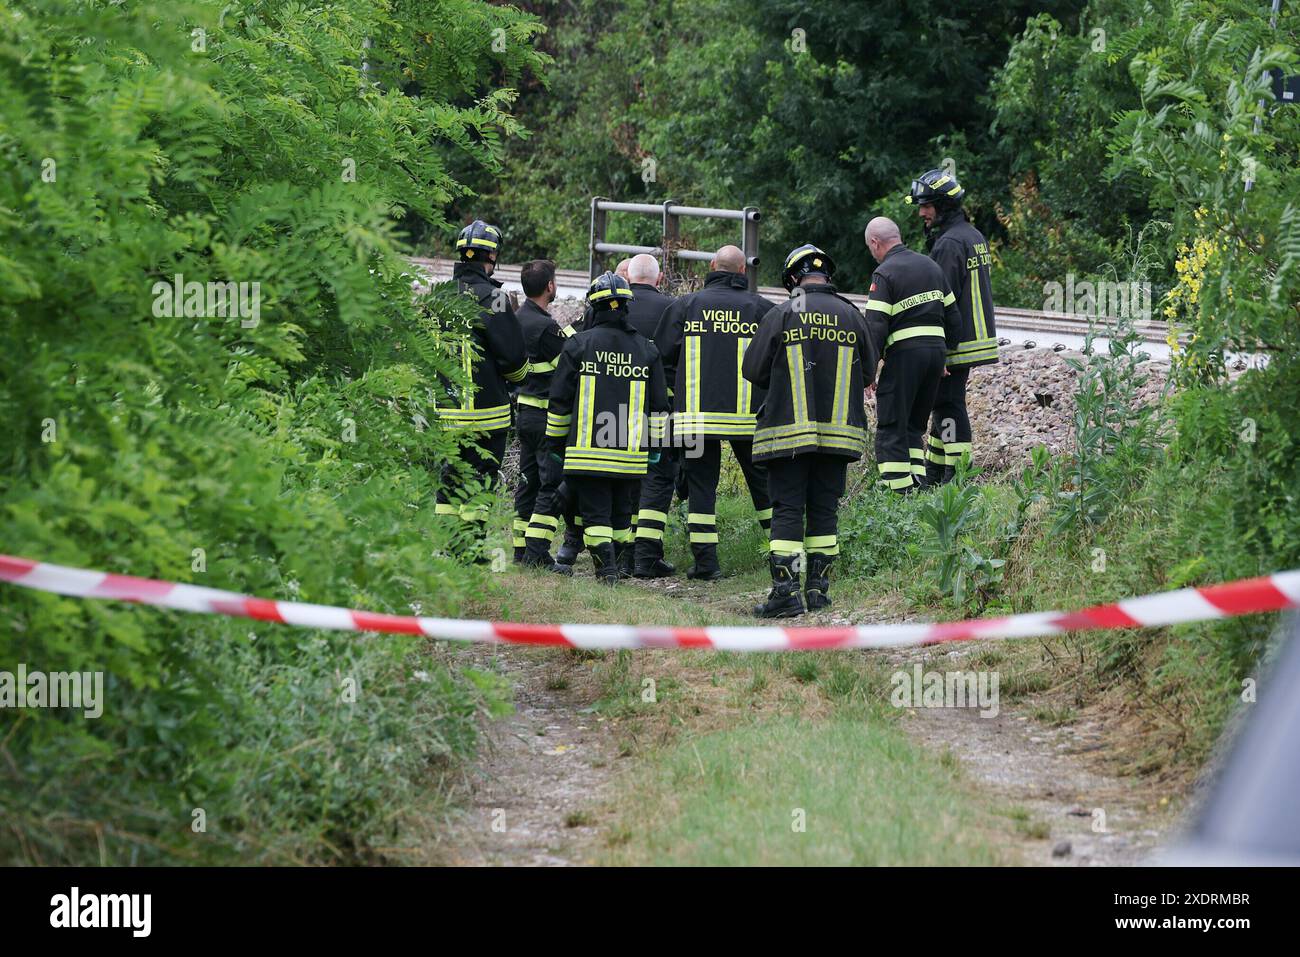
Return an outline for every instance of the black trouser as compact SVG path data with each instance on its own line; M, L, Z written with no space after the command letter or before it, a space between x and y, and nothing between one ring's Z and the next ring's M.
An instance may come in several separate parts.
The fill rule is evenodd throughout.
M547 467L541 460L550 456L545 447L546 410L520 403L517 411L516 426L520 449L519 456L520 480L516 489L514 502L515 514L513 525L513 544L515 548L523 548L526 544L526 534L542 484L541 474Z
M815 451L785 458L770 459L766 462L772 505L770 552L778 557L803 553L838 556L837 526L839 498L844 495L848 458Z
M635 536L638 547L638 554L659 558L663 558L663 538L669 510L677 481L680 463L680 450L672 448L656 448L651 451L660 453L659 461L648 464L647 472L640 485L639 508L635 523Z
M453 517L457 523L457 532L466 534L472 542L481 539L485 533L489 510L488 504L472 505L467 502L479 488L479 483L474 481L476 476L490 487L495 482L506 449L508 432L505 428L491 432L477 434L474 439L475 445L462 445L457 458L445 464L441 470L441 481L436 494L435 514ZM468 478L457 477L455 467L458 460L468 466Z
M689 539L694 552L697 545L716 545L718 538L716 524L716 498L721 466L721 447L723 441L728 441L744 475L759 522L766 532L770 527L772 514L766 465L752 461L752 438L700 438L694 450L685 446L682 455L682 466L686 474L689 491L689 513L688 517Z
M887 352L876 393L878 421L875 443L877 463L882 480L892 489L905 491L926 474L923 441L946 361L946 351L942 341L936 338L934 345L915 339L891 347Z
M584 544L589 548L611 543L628 543L632 541L631 518L636 506L638 479L613 476L572 475L565 476L565 483L573 490L582 524Z
M972 432L966 405L966 394L971 366L949 367L949 375L941 379L932 414L927 459L931 466L952 467L958 465L963 452L972 452Z
M561 515L571 514L570 491L565 484L562 461L553 455L547 442L543 439L536 454L537 488L529 516L524 525L523 536L531 560L541 560L549 557L550 547L558 532ZM521 437L521 457L524 453L523 441ZM517 496L515 508L519 509L519 500Z

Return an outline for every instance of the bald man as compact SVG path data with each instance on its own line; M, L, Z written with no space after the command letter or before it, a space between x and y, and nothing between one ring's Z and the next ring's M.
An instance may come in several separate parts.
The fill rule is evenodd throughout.
M694 566L688 578L711 581L723 577L717 555L716 495L721 466L721 443L728 441L744 475L759 522L766 536L772 517L765 465L751 461L757 411L766 393L743 377L741 366L745 350L772 304L748 289L745 255L732 244L717 250L701 291L675 300L663 316L653 339L663 359L673 399L671 444L682 449L682 467L686 474L689 500L688 531ZM638 519L636 562L642 568L653 562L663 563L662 536L670 500L659 490L657 497L643 494Z
M876 458L881 480L894 491L906 494L925 484L927 469L922 442L945 369L948 350L957 346L961 330L961 316L943 271L932 259L903 245L897 224L885 217L876 217L866 226L865 241L877 264L869 290L866 313L874 328L885 359L876 392L877 402Z
M631 258L625 258L619 262L615 268L615 273L619 276L630 282L629 270L631 262Z

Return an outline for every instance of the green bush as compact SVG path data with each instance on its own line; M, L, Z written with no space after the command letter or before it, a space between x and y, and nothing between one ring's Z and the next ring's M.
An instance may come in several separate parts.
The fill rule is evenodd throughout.
M470 0L401 2L29 2L0 3L0 231L0 413L13 427L0 454L0 537L5 551L48 561L322 603L452 615L480 578L440 556L447 537L431 513L439 465L454 448L431 412L442 376L460 375L448 356L469 306L444 290L416 305L397 223L406 215L447 230L442 207L469 188L456 178L496 168L501 138L518 132L505 86L542 62L529 44L538 24L518 11ZM355 860L437 759L466 752L481 687L434 665L429 683L410 681L410 639L333 636L6 589L0 619L0 667L107 672L105 713L95 721L53 710L0 713L1 860L52 863L241 859ZM244 312L175 308L166 287L182 281L248 283ZM355 673L365 689L350 718L334 701L340 680ZM203 806L214 825L204 836L191 831L191 808ZM492 49L496 27L510 38L503 53Z

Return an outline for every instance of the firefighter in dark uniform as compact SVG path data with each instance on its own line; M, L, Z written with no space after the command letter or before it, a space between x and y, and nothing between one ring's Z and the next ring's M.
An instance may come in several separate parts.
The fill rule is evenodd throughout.
M573 334L568 327L561 327L546 309L556 296L555 265L545 259L527 262L521 269L521 281L526 300L517 313L530 363L530 373L518 389L516 425L520 448L520 481L516 491L513 533L515 562L524 561L531 520L537 519L530 534L541 539L544 550L529 563L550 567L549 545L558 529L558 520L551 516L550 498L556 495L562 476L546 447L546 414L552 375L566 339Z
M444 428L464 434L459 456L470 476L495 477L504 455L510 424L509 388L525 380L529 367L522 331L501 283L492 277L502 236L496 227L477 220L460 231L456 246L461 260L453 267L453 278L461 292L475 297L482 310L462 343L460 360L468 388L443 381L451 401L435 410ZM453 462L447 464L437 493L435 512L455 521L464 541L481 542L488 517L488 506L469 504L473 489L456 476Z
M666 496L669 503L677 481L680 462L665 434L652 434L650 447L659 457L650 463L639 490L638 503L645 497L651 504L646 508L647 525L642 526L640 508L633 521L634 551L627 553L628 557L635 556L633 572L639 578L655 578L673 575L675 567L663 559L663 526L666 521L666 511L654 509ZM631 258L628 267L630 285L635 297L628 307L630 324L641 334L653 342L660 320L674 300L658 290L657 285L660 269L654 257L647 254L639 254Z
M948 374L941 381L932 416L927 457L929 483L942 484L952 478L962 454L972 452L972 432L966 405L966 392L971 368L999 361L990 276L991 254L985 237L970 222L961 206L965 192L956 179L942 170L930 170L914 181L905 202L916 204L925 224L929 253L945 274L962 318L962 329L956 348L947 353Z
M809 611L829 606L829 570L838 554L837 516L849 462L859 459L867 446L863 388L872 383L879 355L862 314L828 283L836 268L830 258L816 246L804 245L791 252L786 261L782 279L792 298L768 312L744 356L743 371L756 390L767 390L753 442L753 460L766 463L773 511L769 550L769 563L773 585L766 603L754 609L757 617L791 617L806 610L799 592L801 555L806 555L806 598Z
M630 326L627 305L634 298L629 283L613 273L605 273L592 282L587 298L592 307L589 327L566 342L554 375L549 400L547 435L555 454L562 455L565 482L572 487L582 521L584 543L591 554L597 575L608 584L619 578L617 541L630 548L632 514L636 507L636 491L652 454L648 447L651 416L667 414L669 407L662 361L654 345Z
M867 245L879 265L873 273L866 310L884 360L877 390L876 458L882 481L892 489L905 494L925 483L926 461L922 444L941 378L945 375L946 349L955 348L960 331L960 314L942 271L933 260L904 246L896 223L882 216L871 220L866 231Z
M716 500L723 441L728 441L744 475L758 519L765 532L770 528L771 511L765 466L753 462L751 452L756 415L764 394L740 373L743 354L757 332L760 319L773 307L766 299L748 290L743 252L734 246L718 249L701 291L676 299L664 314L655 337L673 393L672 443L682 448L682 465L689 489L688 532L695 565L687 577L711 581L722 577L717 555ZM663 529L671 491L655 500L642 495L639 527Z

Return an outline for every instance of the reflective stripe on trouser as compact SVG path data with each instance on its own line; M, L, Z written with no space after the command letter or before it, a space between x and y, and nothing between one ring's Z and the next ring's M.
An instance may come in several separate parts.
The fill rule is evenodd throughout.
M623 542L632 541L631 518L637 492L638 479L592 478L570 475L565 478L573 489L582 523L584 544L591 547L616 541Z
M490 489L495 482L507 442L507 431L499 430L473 436L474 445L460 445L457 456L446 463L441 470L441 478L435 499L435 515L454 517L461 523L468 525L476 536L481 535L488 518L488 506L484 504L470 504L467 500L482 493L482 486L474 480L475 476ZM463 463L470 480L457 475L457 463Z
M937 465L957 465L962 453L971 451L972 433L966 402L967 387L971 369L967 367L950 367L949 375L942 378L937 393L931 417L928 460Z
M514 527L517 547L525 544L520 541L536 506L543 482L543 473L547 471L549 453L545 446L546 414L544 410L522 404L517 410L516 429L519 445L519 479L514 498L514 510L517 521Z
M663 557L663 540L680 465L679 450L666 448L661 450L659 461L650 463L640 485L639 508L636 516L635 535L638 555L643 562Z
M767 469L765 463L755 463L752 458L752 441L745 439L726 439L701 438L695 449L685 448L682 453L682 466L686 474L689 493L689 519L690 541L694 544L717 543L716 514L717 487L720 475L722 454L722 441L728 441L746 482L756 514L756 519L763 528L770 528L772 514L769 494Z
M844 492L848 458L816 452L768 461L768 477L773 505L773 513L769 550L774 555L791 555L803 552L838 555L837 529L839 501Z
M931 344L924 339L915 339L894 347L887 354L877 388L877 427L875 445L877 465L882 481L890 488L901 491L914 486L914 464L922 464L923 439L944 368L945 352L940 343Z

